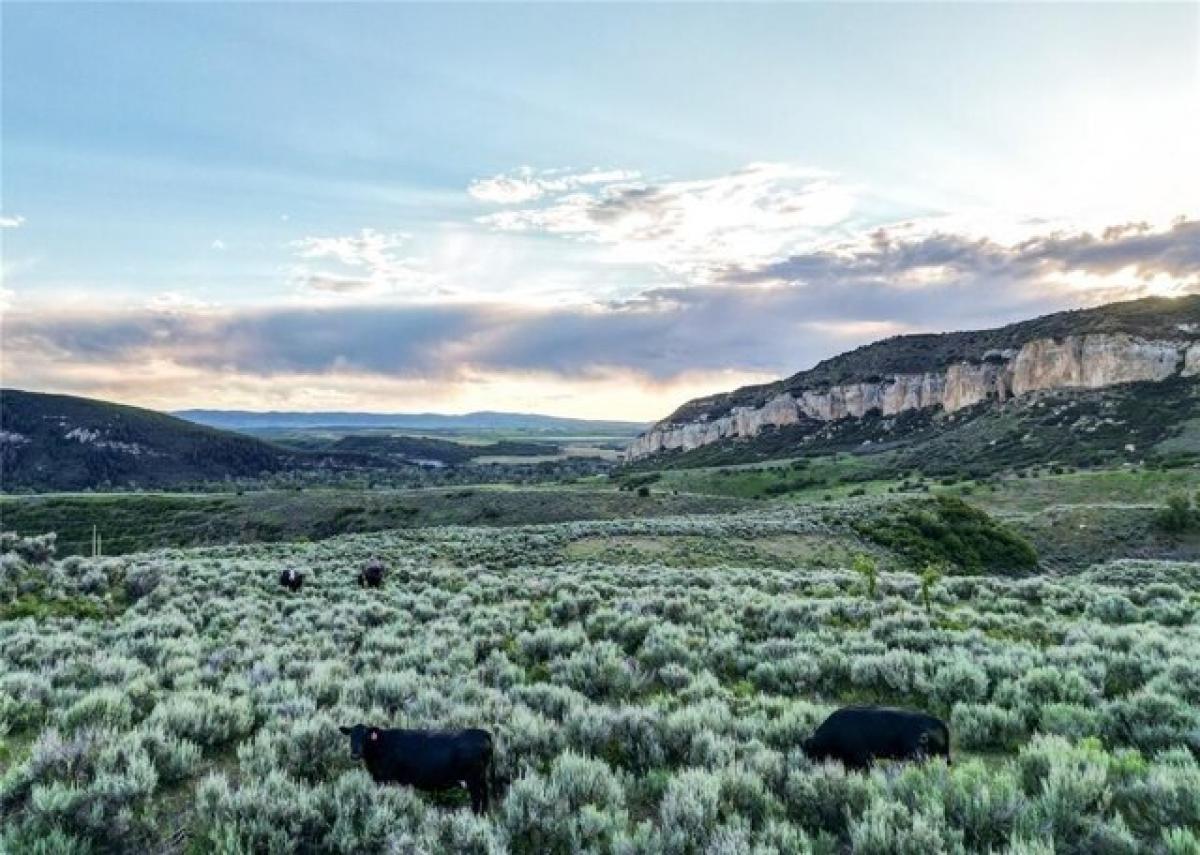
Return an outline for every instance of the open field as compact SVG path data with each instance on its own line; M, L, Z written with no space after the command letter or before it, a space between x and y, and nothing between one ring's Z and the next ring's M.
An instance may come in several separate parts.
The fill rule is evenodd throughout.
M628 430L590 431L499 429L456 429L427 430L395 428L345 428L316 427L245 430L249 434L288 447L310 451L346 447L370 448L373 442L385 446L388 440L426 441L431 448L453 452L458 447L464 462L472 460L478 464L534 462L538 460L560 460L572 457L599 457L615 460L634 434ZM481 454L481 450L489 451L493 446L497 453Z
M626 492L580 488L538 488L479 485L464 487L413 490L352 490L316 489L215 494L71 494L36 496L0 497L0 521L4 529L29 534L48 531L58 532L60 554L90 554L92 527L97 526L107 555L171 546L187 546L324 539L337 534L434 525L511 525L545 522L731 511L743 503L723 497L655 495L644 497Z
M875 595L835 557L868 547L828 523L820 510L782 509L746 514L506 528L426 528L297 544L252 545L36 564L38 544L7 542L4 583L33 589L43 617L0 621L0 807L5 851L336 852L1014 852L1195 852L1200 838L1200 569L1195 564L1116 561L1070 578L945 577L932 585L926 607L915 575L883 571ZM497 770L508 786L487 817L473 818L454 794L433 797L376 785L352 764L337 725L360 721L401 726L486 726L498 737ZM879 769L866 776L808 762L798 743L833 706L853 700L917 706L947 717L954 733L955 765ZM377 555L392 569L384 590L362 592L352 581L362 562ZM275 581L283 566L303 567L311 580L298 595L284 594Z
M776 464L624 474L614 481L602 477L580 478L576 483L541 486L479 485L401 490L306 489L199 494L70 494L0 497L0 520L5 528L28 534L56 530L61 555L89 553L93 524L97 526L109 555L154 548L323 539L340 534L443 525L510 525L577 520L727 512L750 507L823 507L836 515L848 500L887 503L907 497L956 496L1004 521L1033 542L1046 569L1073 571L1113 557L1200 559L1200 535L1166 535L1153 524L1168 496L1200 492L1200 471L1190 468L1163 470L1142 467L1053 473L1049 469L976 481L911 477L899 480L872 480L873 457L840 455ZM631 554L685 563L701 553L678 545L633 544ZM845 554L820 545L794 546L796 561L843 561ZM731 545L709 545L710 557L695 560L756 562L750 551ZM599 557L621 557L605 546ZM650 495L638 495L638 485Z
M1170 495L1195 495L1200 489L1200 471L1193 467L1162 469L1138 466L1067 471L1064 467L1044 467L978 480L928 478L914 472L902 478L878 477L892 468L891 456L887 453L867 455L844 454L711 468L677 469L633 473L622 476L627 484L646 484L653 491L734 497L758 502L804 506L837 504L848 498L886 499L898 496L957 496L1010 524L1036 544L1046 567L1076 569L1110 557L1200 559L1200 539L1195 535L1166 535L1155 528L1154 520Z

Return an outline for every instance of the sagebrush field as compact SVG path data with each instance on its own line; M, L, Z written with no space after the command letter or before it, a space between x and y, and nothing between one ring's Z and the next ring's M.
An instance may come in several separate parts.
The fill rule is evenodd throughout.
M0 852L577 852L668 853L830 852L1193 853L1200 851L1200 578L1193 563L1111 561L1070 576L919 576L894 570L885 553L829 527L821 511L779 507L748 514L503 528L438 528L345 537L312 544L254 545L52 561L48 540L6 538L2 585L18 607L0 626ZM361 722L392 726L489 728L496 736L501 795L486 818L471 815L463 792L432 796L376 784L352 762L337 725ZM954 764L882 765L866 776L807 761L798 744L830 710L852 700L923 708L947 718L953 731ZM391 568L383 590L361 591L354 575L373 556ZM286 565L309 574L303 591L289 595L276 579ZM656 560L646 543L661 543L672 561Z

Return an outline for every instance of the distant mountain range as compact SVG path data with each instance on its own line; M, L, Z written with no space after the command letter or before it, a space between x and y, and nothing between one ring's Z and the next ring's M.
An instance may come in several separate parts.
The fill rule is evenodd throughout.
M229 430L249 431L295 428L398 428L416 430L516 430L560 433L583 432L633 435L647 427L644 423L617 421L574 419L532 414L485 411L456 415L429 413L388 413L271 411L263 412L236 410L189 409L173 412L174 416L196 423Z

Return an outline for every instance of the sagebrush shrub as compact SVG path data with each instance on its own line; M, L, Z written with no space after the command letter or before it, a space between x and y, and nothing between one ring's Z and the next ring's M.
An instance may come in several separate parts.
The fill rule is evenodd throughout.
M50 597L105 606L102 611L0 621L0 851L168 851L177 832L198 852L503 852L733 853L894 851L1124 852L1187 852L1197 830L1197 578L1193 564L1117 561L1078 577L950 577L940 582L927 615L916 576L878 567L876 599L866 600L852 572L811 567L804 558L765 562L757 543L771 537L829 536L829 523L799 506L726 517L574 523L529 529L415 529L305 544L260 545L32 565L14 553L0 556L0 577ZM425 795L403 786L378 786L351 760L338 724L487 729L495 735L495 796L489 816L474 818L461 791ZM810 762L798 747L838 705L866 701L925 709L950 720L955 764L883 764L868 774ZM657 565L638 557L574 561L565 546L580 540L608 545L681 537L688 544ZM384 589L362 592L352 581L363 562L376 555L403 569ZM282 596L275 581L282 563L315 568L301 596ZM128 587L143 571L159 582L137 601Z
M195 690L175 694L156 705L149 719L169 732L203 746L213 746L222 745L249 733L255 722L253 710L249 702L243 698L229 698L207 690Z

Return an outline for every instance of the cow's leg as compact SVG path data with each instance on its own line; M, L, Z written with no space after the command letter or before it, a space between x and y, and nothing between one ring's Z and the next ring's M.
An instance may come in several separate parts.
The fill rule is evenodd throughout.
M472 811L476 814L482 814L486 812L487 806L487 795L486 784L482 775L477 773L467 780L467 784L471 799L471 803Z
M869 772L872 765L873 757L867 751L852 753L844 762L844 766L849 770L865 772Z

